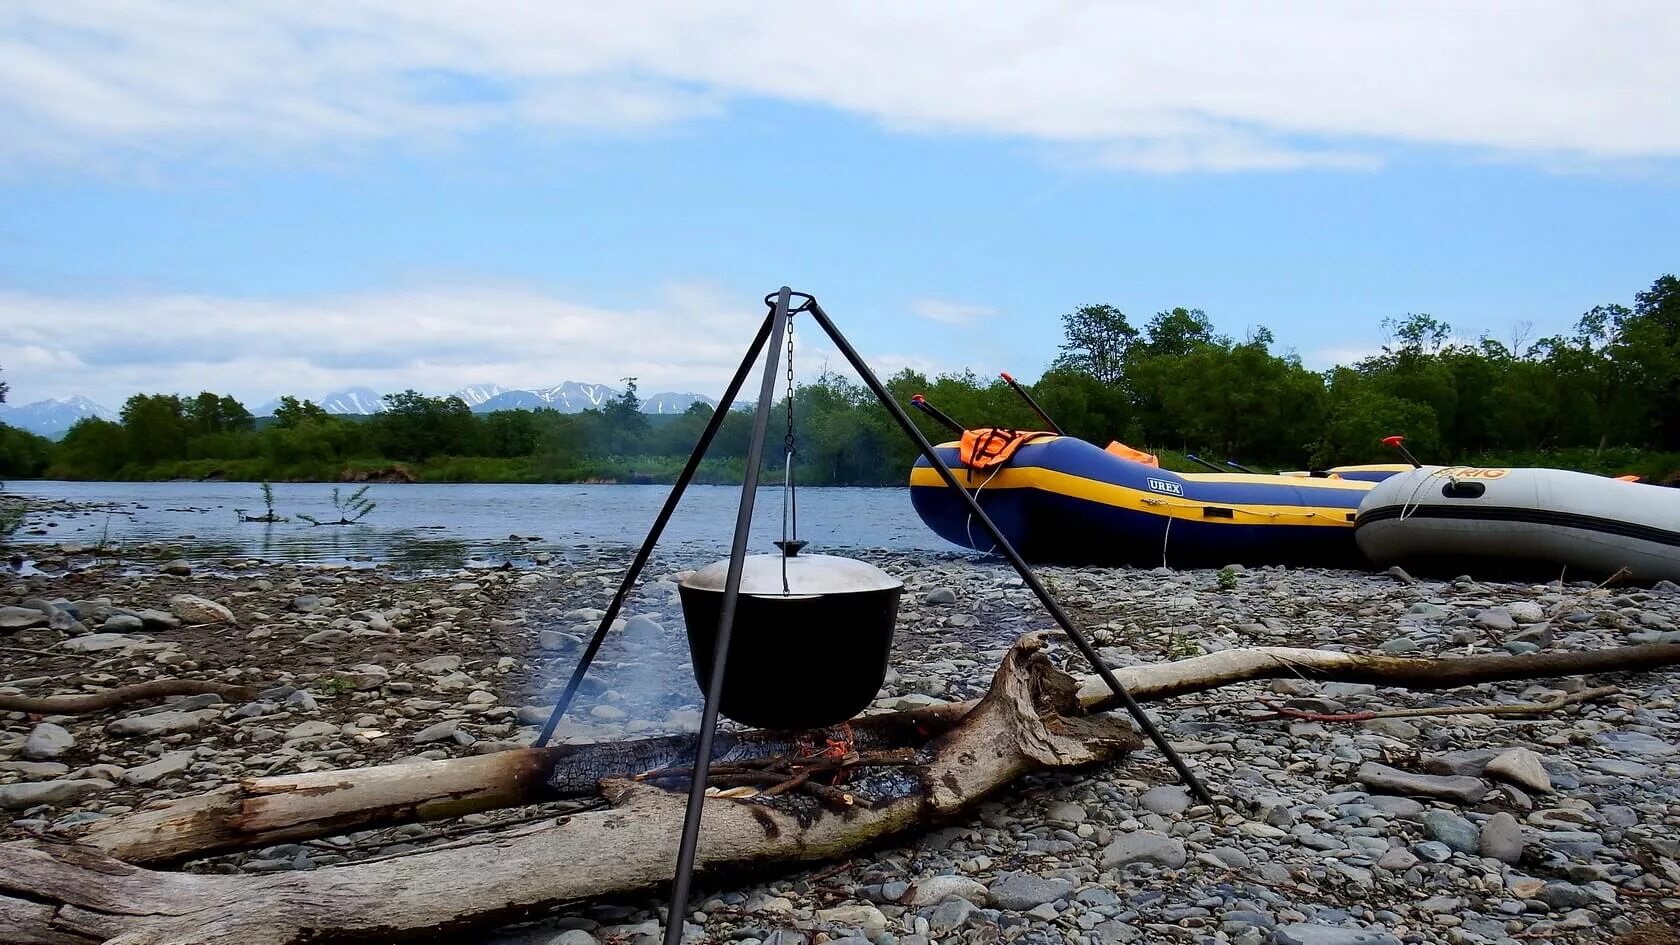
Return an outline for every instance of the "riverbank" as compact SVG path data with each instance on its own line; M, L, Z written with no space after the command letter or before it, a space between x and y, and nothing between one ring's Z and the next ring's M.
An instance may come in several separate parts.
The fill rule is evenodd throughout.
M177 460L144 465L132 464L94 474L63 464L45 466L41 476L63 480L136 482L191 481L332 483L394 482L401 483L612 484L673 484L687 459L686 455L621 457L438 457L416 462L371 458L281 463L261 458ZM1633 475L1664 484L1680 479L1680 454L1624 448L1580 449L1479 454L1455 457L1421 457L1425 462L1490 467L1536 467L1565 469L1609 476ZM797 472L802 486L902 486L910 466L907 461L903 470L878 470L867 476L837 477L807 466ZM702 484L739 485L745 465L740 459L707 459L698 468L694 481ZM1207 468L1170 449L1153 449L1164 468L1185 473L1206 473ZM779 479L780 460L769 475Z
M1680 672L1626 678L1516 682L1436 694L1299 681L1236 686L1154 707L1163 727L1231 808L1224 817L1194 806L1151 750L1099 771L1028 779L970 819L841 864L748 885L702 885L691 920L713 940L785 944L860 934L878 943L1218 941L1244 943L1609 941L1646 915L1680 915ZM224 560L167 572L107 566L0 581L5 690L37 696L172 676L257 686L263 694L242 704L196 695L160 711L141 705L54 719L0 714L0 835L73 836L85 822L246 777L478 753L530 741L625 562L604 552L557 567L416 574ZM1043 574L1116 665L1249 645L1280 644L1431 656L1538 649L1571 650L1680 639L1680 590L1422 581L1336 570L1236 569L1234 584L1212 572L1047 568ZM908 584L890 675L879 709L977 696L1012 639L1048 624L1013 574L993 562L923 554L884 554L871 557ZM672 578L710 555L658 559L595 666L561 737L596 742L694 729L699 712ZM317 869L496 829L515 811L281 846L203 861L195 869L251 871ZM583 905L485 940L500 943L634 941L658 927L656 898ZM1590 683L1618 682L1624 693L1539 717L1461 716L1340 722L1274 718L1270 705L1329 715L1386 708L1544 700ZM183 594L226 605L235 624L203 626L178 619Z

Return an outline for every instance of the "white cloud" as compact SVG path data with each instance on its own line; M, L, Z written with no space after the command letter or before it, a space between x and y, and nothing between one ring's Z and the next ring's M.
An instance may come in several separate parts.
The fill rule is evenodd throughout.
M948 324L967 325L978 319L997 314L997 310L991 307L953 302L935 299L920 299L911 303L911 310L917 315L935 321Z
M313 397L327 391L362 385L384 392L413 387L429 393L446 393L474 383L496 382L507 388L551 386L565 380L615 384L633 375L644 393L675 389L716 396L740 361L765 312L756 299L697 285L670 285L655 303L615 309L579 304L523 287L472 285L392 291L293 301L177 295L110 299L79 299L0 293L0 324L9 340L3 374L17 403L82 394L113 408L134 392L229 392L253 407L283 392ZM827 366L841 369L841 359L807 332L798 337L796 368L805 379ZM759 376L753 373L743 398L755 397Z
M15 0L0 9L0 155L15 161L147 162L183 153L296 160L380 140L433 140L494 126L643 128L714 114L734 100L761 97L838 109L905 131L977 133L1054 146L1108 166L1157 171L1368 167L1393 142L1448 145L1548 164L1671 157L1680 153L1680 113L1669 100L1680 79L1680 8L1665 0L1594 4L1556 0L1416 0L1394 5L1285 0L1258 6L1219 2L991 5L946 3L765 6L740 0L630 4L357 0L318 5L268 0L219 5L170 0Z

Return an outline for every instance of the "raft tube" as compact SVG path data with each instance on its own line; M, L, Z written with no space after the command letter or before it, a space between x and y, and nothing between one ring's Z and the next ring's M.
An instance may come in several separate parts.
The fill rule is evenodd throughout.
M1391 478L1371 490L1359 507L1355 536L1362 551L1378 565L1397 564L1428 573L1522 574L1551 579L1560 577L1603 578L1626 568L1634 581L1680 580L1680 489L1614 479L1579 472L1539 468L1423 467Z
M1013 545L1031 562L1089 565L1220 566L1227 564L1312 563L1351 566L1364 564L1352 536L1356 509L1374 483L1352 479L1243 474L1181 474L1127 459L1071 436L1037 439L1021 447L1003 467L982 473L965 469L958 461L958 443L942 443L936 450ZM911 470L911 502L924 523L949 542L984 552L993 550L991 540L924 458Z

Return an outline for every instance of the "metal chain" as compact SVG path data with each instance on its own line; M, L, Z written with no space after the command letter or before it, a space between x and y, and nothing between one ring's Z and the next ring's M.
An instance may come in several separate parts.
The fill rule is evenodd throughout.
M791 313L786 327L786 387L787 391L786 430L784 441L785 452L791 454L796 452L794 399L795 394L794 345L794 325Z

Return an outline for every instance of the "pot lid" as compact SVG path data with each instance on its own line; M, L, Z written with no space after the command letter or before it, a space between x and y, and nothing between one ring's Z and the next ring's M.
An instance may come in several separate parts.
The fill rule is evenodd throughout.
M786 595L806 596L903 590L902 582L873 565L855 559L826 555L799 555L785 558L778 555L749 555L744 560L740 593L771 598L784 596L783 563L786 562ZM720 593L724 590L730 561L723 559L693 573L681 583L682 588Z

